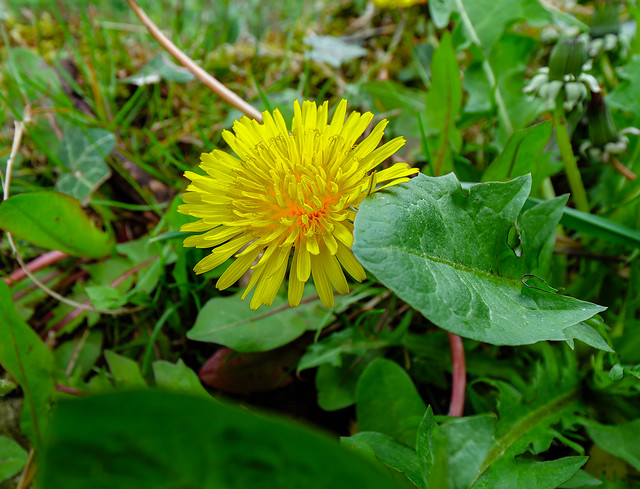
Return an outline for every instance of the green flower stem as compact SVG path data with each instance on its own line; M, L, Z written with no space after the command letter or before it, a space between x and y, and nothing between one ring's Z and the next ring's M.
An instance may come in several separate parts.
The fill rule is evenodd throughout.
M606 52L604 52L600 57L599 63L607 88L610 90L614 89L617 85L617 79L614 72L611 62Z
M556 137L560 151L573 200L577 209L586 213L590 213L590 208L582 179L572 148L568 130L563 101L564 93L562 90L556 100L556 102L553 114Z

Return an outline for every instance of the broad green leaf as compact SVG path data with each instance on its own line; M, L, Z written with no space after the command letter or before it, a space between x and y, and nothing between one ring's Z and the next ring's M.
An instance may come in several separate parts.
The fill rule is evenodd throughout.
M161 54L153 58L146 64L135 74L119 81L123 83L129 83L135 85L140 86L158 83L160 80L173 81L183 83L194 79L194 75L187 69L174 63L167 54Z
M105 350L104 355L115 383L116 387L130 389L146 387L147 384L142 376L138 363L131 359L109 350Z
M111 175L111 171L105 160L115 146L115 139L113 134L105 130L80 128L69 123L62 123L63 136L58 155L59 160L65 165L69 172L62 175L56 182L56 189L80 200L84 205L90 198L93 192Z
M416 456L415 450L397 441L385 434L373 432L360 432L353 436L342 438L340 443L346 446L355 445L366 444L372 449L377 459L385 465L406 475L408 479L421 489L426 488L420 465Z
M509 138L503 150L497 158L487 167L482 176L482 182L509 179L531 173L537 170L536 161L540 156L545 148L551 135L552 123L548 121L514 132Z
M473 486L474 489L554 489L573 477L586 462L589 457L579 456L573 456L549 461L517 461L513 459L495 464L488 471L483 474Z
M109 236L104 232L96 228L82 209L79 202L74 198L62 193L50 191L40 191L16 195L0 204L0 225L1 229L42 248L58 250L76 256L100 258L108 254L112 248Z
M11 439L1 436L0 437L0 483L9 478L12 477L22 470L28 458L28 454L18 443Z
M278 296L274 301L272 308L287 307L276 314L268 312L251 310L246 303L239 300L239 295L230 297L218 297L209 300L200 311L192 329L188 331L187 336L190 340L210 342L226 346L236 351L246 353L268 351L287 344L302 335L305 331L316 329L322 325L323 312L316 312L318 304L306 304L297 308L291 308L286 306L286 301Z
M40 338L19 315L13 304L10 290L4 281L0 281L0 364L20 385L24 394L24 403L20 422L22 431L34 445L39 447L45 431L53 396L55 391L54 376L54 361L53 354Z
M209 394L203 387L195 372L185 365L181 358L177 363L173 364L169 362L160 360L153 363L153 370L156 383L157 386L167 389L179 391L189 394L198 395L210 398Z
M427 134L437 134L435 145L431 151L432 158L430 165L435 175L447 173L453 169L453 163L452 148L459 148L461 143L461 133L456 127L456 122L461 108L462 90L459 70L450 34L445 31L438 48L434 53L431 64L431 85L426 97L426 111L424 119L424 126Z
M390 489L396 487L380 469L327 437L288 421L260 415L197 397L191 397L174 393L149 390L138 392L125 392L61 401L53 417L38 474L38 487L42 489L105 489L171 488L230 489L262 488L351 489L355 488Z
M312 35L304 38L304 42L311 48L308 54L312 60L326 63L335 68L339 68L341 64L366 55L368 52L365 48L353 43L349 43L338 37L323 35L322 36Z
M526 344L546 340L566 341L565 329L589 318L606 308L550 292L542 281L528 275L502 276L503 269L520 270L523 256L517 256L507 243L509 232L517 218L529 193L530 177L521 177L510 182L477 184L470 187L467 196L453 174L437 178L420 174L408 183L396 186L365 199L356 217L353 250L360 262L384 284L435 324L458 335L494 344ZM523 248L531 254L541 252L525 245L523 240ZM525 239L527 229L521 229L521 240Z
M595 443L608 452L624 460L634 467L636 470L640 470L640 419L635 420L624 424L613 426L608 426L592 422L586 423L586 428L589 435Z
M363 372L358 382L356 393L356 411L359 430L381 432L409 446L414 446L418 427L425 413L426 407L407 372L395 363L386 359L380 358L373 361Z
M559 486L560 489L585 489L591 487L598 486L602 486L602 481L599 479L594 477L585 471L581 469L570 479Z

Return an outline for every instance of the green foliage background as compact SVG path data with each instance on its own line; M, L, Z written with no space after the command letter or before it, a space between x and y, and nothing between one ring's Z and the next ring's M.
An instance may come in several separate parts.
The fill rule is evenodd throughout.
M390 120L387 137L404 136L408 141L398 158L422 169L418 178L366 198L356 217L354 253L368 271L368 279L326 311L310 286L300 308L288 309L284 294L271 307L252 312L239 298L240 285L221 293L212 286L227 265L195 277L191 268L207 251L182 248L179 227L189 219L175 212L186 183L181 174L196 167L200 153L226 147L220 135L239 115L163 52L123 1L0 0L0 164L4 181L18 120L26 127L14 164L10 198L0 205L0 229L11 234L25 263L45 262L33 275L72 304L59 301L20 275L7 235L1 239L0 331L0 487L198 487L547 488L633 488L640 480L640 200L640 184L580 148L588 139L586 102L567 114L572 146L591 205L590 213L575 211L548 106L522 89L547 62L556 35L571 29L588 34L595 4L531 0L435 0L406 9L379 9L362 0L333 2L185 1L139 2L152 19L194 60L261 111L277 108L290 120L293 99L349 100L351 109L368 110ZM590 73L597 78L617 129L640 125L640 41L635 36L640 7L629 0L618 11L627 45L595 55ZM463 418L447 417L453 370L446 332L463 336L468 380ZM614 158L629 171L640 173L640 143L628 133L628 147Z

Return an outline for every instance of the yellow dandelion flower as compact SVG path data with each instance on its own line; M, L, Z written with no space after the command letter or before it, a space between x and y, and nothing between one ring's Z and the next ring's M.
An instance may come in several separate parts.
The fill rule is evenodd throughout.
M217 281L216 287L221 290L231 287L249 268L253 272L242 299L255 287L250 306L253 310L272 303L290 265L288 296L290 306L299 306L305 284L311 275L323 305L330 307L334 305L333 287L342 295L350 291L343 268L357 281L365 280L365 272L351 251L353 240L353 222L358 206L368 194L405 181L419 171L403 162L377 172L371 172L374 168L404 145L404 138L398 137L378 147L388 121L380 121L367 137L355 144L373 119L373 114L352 112L345 121L347 102L342 100L328 124L328 102L319 107L313 102L294 103L294 115L290 131L279 110L263 112L263 123L244 117L234 122L233 131L224 131L222 136L238 157L216 150L201 155L201 167L207 176L188 171L184 175L191 180L178 211L200 219L181 227L181 231L202 232L185 238L183 246L214 249L193 268L199 274L213 269L235 255L235 259Z
M386 8L390 9L395 8L405 8L410 7L414 5L423 3L427 3L427 0L373 0L374 5L379 8Z

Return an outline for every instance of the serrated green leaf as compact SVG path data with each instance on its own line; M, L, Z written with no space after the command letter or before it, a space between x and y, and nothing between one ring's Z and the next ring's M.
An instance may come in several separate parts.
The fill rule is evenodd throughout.
M518 461L511 459L494 464L488 471L484 473L472 487L476 489L554 489L573 477L589 458L582 456L574 456L548 461Z
M39 447L45 432L53 396L55 391L54 376L54 359L51 351L40 338L19 315L14 306L9 288L4 281L0 281L0 364L18 383L22 388L25 399L21 416L21 428L23 432L35 446Z
M109 236L104 232L97 229L84 212L76 199L65 194L51 191L41 191L16 195L0 204L0 228L35 245L48 249L55 249L76 256L82 256L94 258L101 258L108 254L112 247Z
M81 128L68 123L62 123L63 133L63 138L60 145L58 156L59 160L65 165L69 172L62 175L57 181L55 187L59 191L65 193L80 200L84 205L90 198L93 192L111 175L111 170L104 160L115 147L115 138L113 134L105 130L92 128L92 129Z
M392 489L397 487L377 466L337 444L334 440L291 422L255 414L246 409L242 410L201 398L166 392L148 390L139 392L123 392L60 402L51 423L46 445L38 472L38 487L42 489L131 489L169 487L212 489L281 488L332 489Z
M417 391L411 379L405 370L390 360L379 358L370 363L362 374L358 382L356 393L356 410L359 431L372 431L384 433L409 446L414 446L418 428L426 410L426 406Z
M11 439L1 436L0 437L0 483L17 474L23 468L27 461L28 457L27 453L18 443Z
M516 220L529 193L530 177L522 177L506 183L490 183L473 185L466 196L453 174L436 178L420 174L409 182L371 196L362 203L355 220L353 252L363 265L385 285L437 325L458 335L494 344L524 344L547 340L567 340L563 330L589 318L605 309L601 306L548 292L530 282L526 276L503 276L502 269L517 270L522 257L517 257L507 243L510 228Z
M340 439L342 444L348 446L351 444L367 444L373 451L377 459L385 465L406 475L408 479L421 489L426 488L421 468L417 458L415 450L397 441L385 434L373 432L360 432L353 436Z

